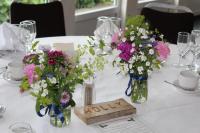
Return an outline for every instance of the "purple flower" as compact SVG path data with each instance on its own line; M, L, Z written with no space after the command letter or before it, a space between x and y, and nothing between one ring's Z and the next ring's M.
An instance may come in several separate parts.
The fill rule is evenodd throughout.
M135 51L135 48L132 46L133 45L127 42L123 42L121 43L117 46L117 49L121 51L121 53L119 55L120 58L128 62L129 60L132 56Z
M66 104L70 101L71 97L69 93L66 91L64 91L61 95L60 103L65 105Z

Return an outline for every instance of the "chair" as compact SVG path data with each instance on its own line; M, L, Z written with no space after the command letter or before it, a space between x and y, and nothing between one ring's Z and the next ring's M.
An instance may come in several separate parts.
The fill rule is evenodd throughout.
M182 6L178 6L169 4L159 3L151 3L149 4L148 4L142 9L141 14L145 16L146 21L150 23L150 28L151 30L158 29L159 32L163 34L166 40L171 43L176 44L177 42L177 36L178 32L191 32L191 31L193 28L194 19L194 15L190 9L186 7ZM165 9L169 10L167 11L162 11ZM157 10L155 9L163 9L161 10ZM174 12L169 12L172 11Z
M43 4L27 4L15 2L14 1L11 5L10 13L11 17L11 23L16 24L16 23L20 23L20 21L27 20L34 20L36 21L37 33L37 37L43 37L60 36L64 36L66 35L65 30L64 16L62 3L58 1L56 1L52 2Z

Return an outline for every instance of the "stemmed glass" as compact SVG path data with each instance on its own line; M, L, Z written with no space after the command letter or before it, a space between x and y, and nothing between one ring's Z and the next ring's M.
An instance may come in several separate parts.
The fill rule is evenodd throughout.
M20 23L20 27L23 29L21 35L22 41L26 49L26 53L29 53L31 49L33 39L34 40L36 36L36 22L33 20L26 20L21 22Z
M196 60L197 52L199 49L198 50L200 43L200 30L192 30L191 35L191 51L193 54L193 58L190 69L191 69L196 71L198 68L198 64L197 66Z
M183 54L189 45L190 39L190 33L186 32L179 32L178 34L177 43L179 58L177 65L176 63L175 66L180 67L180 66L184 66L185 65L181 64L181 61Z

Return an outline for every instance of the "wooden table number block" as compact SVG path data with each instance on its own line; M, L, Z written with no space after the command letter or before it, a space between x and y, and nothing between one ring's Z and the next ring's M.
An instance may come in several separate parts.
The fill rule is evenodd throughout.
M123 99L121 99L123 98L112 101L101 103L96 104L88 105L84 107L75 107L74 111L77 116L87 124L91 124L103 121L108 120L115 118L116 118L129 115L136 113L136 108L127 102Z

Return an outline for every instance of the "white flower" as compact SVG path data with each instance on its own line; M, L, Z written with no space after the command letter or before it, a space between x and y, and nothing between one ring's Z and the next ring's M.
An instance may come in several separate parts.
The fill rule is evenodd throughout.
M136 36L131 36L130 39L132 41L134 41L135 37Z
M137 69L139 73L143 71L145 69L141 66L137 68Z
M141 75L144 73L140 72L138 73Z
M142 47L141 43L139 46L140 47Z
M151 44L147 44L148 47L152 47L152 45Z
M40 55L39 58L39 62L40 64L44 62L44 60L43 55Z
M153 42L155 41L155 38L150 38L150 41Z
M150 66L150 62L148 60L146 63L146 66Z
M141 59L142 61L146 61L147 59L147 57L143 55L142 54Z
M125 30L128 30L128 27L125 27Z
M41 82L41 86L42 88L46 88L47 86L47 84L45 80L42 80Z
M39 90L35 89L32 91L36 94L40 93L39 92Z
M47 96L48 94L48 90L46 89L44 89L41 95L43 97Z
M144 52L140 52L142 51L138 52L142 55L144 55Z
M162 34L161 33L160 38L163 39L164 35Z
M136 58L134 55L129 61L130 64L131 62L131 65L135 62Z
M55 77L51 78L48 78L50 82L50 83L54 84L58 83L57 82Z
M146 34L142 36L141 35L141 39L147 39L148 37Z
M40 81L37 82L31 85L31 89L32 88L35 90L41 90Z
M124 37L123 39L122 37L122 42L126 42L127 39Z
M143 28L139 28L138 30L141 34L145 34L146 32L147 31Z
M133 71L131 68L130 73L134 73L134 69Z
M129 68L132 68L134 66L131 64L129 64Z
M125 64L124 67L124 71L127 72L129 70L128 65L129 64Z
M152 49L150 49L149 52L150 55L153 55L154 54L154 50Z

